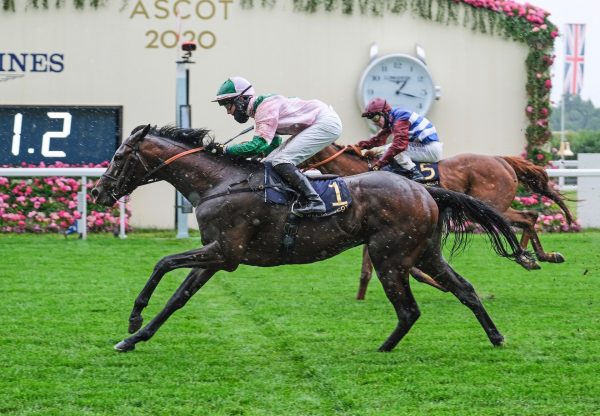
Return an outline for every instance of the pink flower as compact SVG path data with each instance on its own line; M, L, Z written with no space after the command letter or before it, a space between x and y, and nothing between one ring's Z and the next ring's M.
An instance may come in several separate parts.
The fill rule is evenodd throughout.
M552 87L552 83L550 79L547 79L544 84L547 89L551 89Z
M542 160L544 159L544 155L542 154L537 154L536 157L537 160Z

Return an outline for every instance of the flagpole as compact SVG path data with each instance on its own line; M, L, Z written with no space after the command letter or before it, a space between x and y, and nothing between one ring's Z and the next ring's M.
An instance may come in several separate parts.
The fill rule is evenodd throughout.
M563 92L561 100L561 109L560 130L561 128L559 151L560 155L559 168L564 170L565 166L565 157L564 152L565 146L565 100L567 95L565 92L565 85L563 85ZM564 56L565 61L563 64L563 78L562 76L563 83L565 82L566 72L566 53ZM559 179L559 189L562 189L564 185L564 177L560 176ZM563 33L567 33L567 26L566 24ZM566 50L566 48L563 49Z

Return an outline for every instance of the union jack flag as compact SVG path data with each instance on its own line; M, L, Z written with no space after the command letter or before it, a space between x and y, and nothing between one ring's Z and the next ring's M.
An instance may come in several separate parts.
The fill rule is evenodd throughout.
M563 88L563 94L579 95L583 83L584 67L585 41L585 24L566 24L565 53L565 58Z

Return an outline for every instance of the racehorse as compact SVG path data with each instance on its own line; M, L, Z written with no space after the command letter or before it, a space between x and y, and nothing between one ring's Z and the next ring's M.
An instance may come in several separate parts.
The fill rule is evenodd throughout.
M490 156L466 153L443 159L438 163L439 185L443 188L467 194L483 201L497 210L510 222L523 230L520 244L523 249L527 248L530 241L538 261L560 263L566 261L559 252L545 252L535 229L538 213L534 211L521 211L511 208L511 204L515 197L519 182L534 193L545 196L553 201L562 209L569 224L573 222L573 217L560 194L551 189L547 173L543 168L521 158L506 156ZM356 146L343 147L333 143L304 163L305 170L317 168L325 174L353 175L368 171L371 163L369 153L364 156ZM372 266L365 247L363 262L357 299L363 300L371 277ZM516 259L526 269L540 269L539 264L526 258Z
M158 129L147 126L137 127L117 150L107 170L91 193L98 203L109 206L138 187L147 183L164 180L170 183L194 205L203 244L201 248L167 256L158 261L146 284L135 300L129 319L129 337L114 346L120 352L133 350L138 342L149 340L169 317L180 308L219 270L232 272L241 264L267 267L285 264L310 263L331 257L349 248L363 244L369 247L374 265L388 298L395 310L398 322L392 333L380 347L379 351L391 351L408 331L421 314L408 284L409 269L414 265L437 279L474 313L493 345L502 345L503 338L481 303L472 286L446 263L441 253L443 230L451 221L461 225L468 219L480 223L487 231L494 249L499 255L514 259L529 255L520 246L508 223L495 211L476 199L454 192L438 189L427 189L397 175L385 172L375 172L343 178L351 192L352 204L347 210L331 216L316 218L308 217L299 219L295 246L290 253L285 253L281 245L289 210L289 206L268 204L264 200L264 165L230 156L219 156L203 152L207 131L199 129L179 129L169 126ZM171 270L188 267L192 270L161 311L142 329L142 312L163 276Z

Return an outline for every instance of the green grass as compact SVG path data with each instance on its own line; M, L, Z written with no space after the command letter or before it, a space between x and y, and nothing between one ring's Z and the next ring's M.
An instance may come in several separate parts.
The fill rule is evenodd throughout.
M218 273L184 308L176 313L149 342L139 344L134 353L115 353L112 346L126 336L127 320L133 301L159 257L195 247L199 239L174 240L171 233L136 233L123 240L93 234L85 241L46 235L0 235L1 274L0 281L0 414L31 415L453 415L600 415L600 290L600 231L576 234L542 235L546 248L561 251L568 261L560 265L544 264L542 271L526 272L513 263L494 256L485 241L477 235L467 251L451 261L456 270L472 282L507 341L503 348L492 347L473 315L452 296L415 282L412 286L423 315L393 353L375 352L395 326L395 316L377 280L372 282L365 302L354 301L360 260L358 248L318 264L263 269L243 266L234 273ZM159 310L187 273L178 270L165 277L144 316L148 319Z

